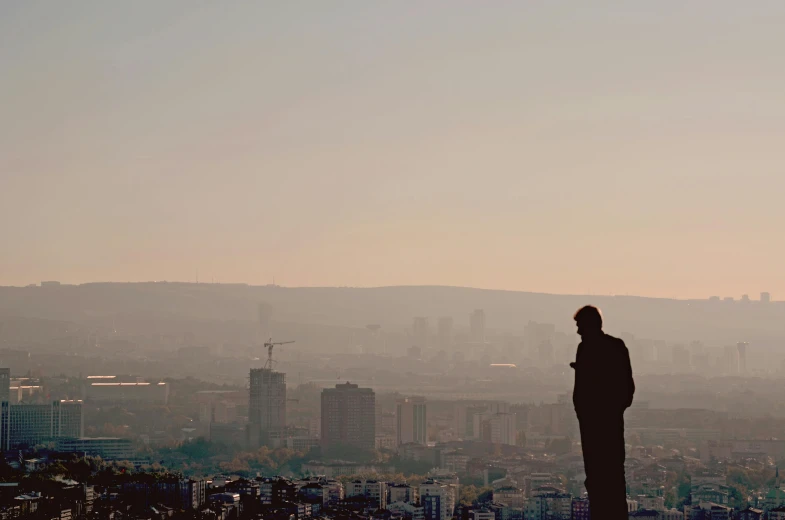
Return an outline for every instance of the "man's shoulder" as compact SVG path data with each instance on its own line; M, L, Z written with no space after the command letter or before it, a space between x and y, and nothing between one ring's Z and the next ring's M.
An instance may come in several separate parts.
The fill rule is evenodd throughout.
M617 347L617 348L621 348L626 349L626 346L624 342L621 338L619 338L606 334L605 335L605 340L607 343Z

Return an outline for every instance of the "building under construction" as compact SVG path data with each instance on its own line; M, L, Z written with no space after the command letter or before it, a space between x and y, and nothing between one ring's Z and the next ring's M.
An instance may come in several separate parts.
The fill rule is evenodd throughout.
M270 444L271 437L286 427L286 382L284 373L275 371L270 368L251 368L250 373L248 446L252 448Z

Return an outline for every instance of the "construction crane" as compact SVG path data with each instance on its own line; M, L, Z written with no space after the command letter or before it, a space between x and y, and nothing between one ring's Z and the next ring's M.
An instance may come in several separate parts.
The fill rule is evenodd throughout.
M270 340L264 344L264 347L268 349L268 358L264 368L272 370L273 366L273 362L272 357L274 347L277 346L294 343L294 341L273 342L271 337Z

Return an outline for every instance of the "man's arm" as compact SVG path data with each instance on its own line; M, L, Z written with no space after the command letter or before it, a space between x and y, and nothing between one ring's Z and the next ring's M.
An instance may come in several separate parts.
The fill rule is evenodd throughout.
M629 408L632 403L635 390L635 386L632 371L628 348L620 339L622 354L622 360L621 364L622 374L622 379L624 387L623 391L624 401L624 409Z

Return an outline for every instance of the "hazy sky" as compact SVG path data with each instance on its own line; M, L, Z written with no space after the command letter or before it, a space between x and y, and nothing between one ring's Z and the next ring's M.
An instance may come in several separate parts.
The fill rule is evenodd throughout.
M550 292L702 297L771 291L775 299L785 299L785 1L612 2L316 1L5 1L0 7L0 284L20 285L53 278L66 282L171 280L236 281L290 285L346 285L441 284Z

